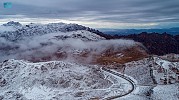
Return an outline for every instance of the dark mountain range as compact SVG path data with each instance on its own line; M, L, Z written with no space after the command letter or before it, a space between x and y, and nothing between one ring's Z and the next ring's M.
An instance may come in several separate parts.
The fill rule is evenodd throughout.
M170 53L177 53L178 55L179 51L179 35L173 35L166 33L161 34L157 33L151 33L143 32L139 34L122 35L112 35L106 34L100 35L108 39L117 39L121 38L128 39L132 39L138 42L140 42L147 48L149 53L151 54L162 55Z

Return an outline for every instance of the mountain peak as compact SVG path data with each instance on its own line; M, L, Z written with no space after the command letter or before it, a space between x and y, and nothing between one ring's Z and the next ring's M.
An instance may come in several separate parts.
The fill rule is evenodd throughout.
M3 24L3 26L21 26L23 25L18 22L10 21L10 22L5 23L7 24Z

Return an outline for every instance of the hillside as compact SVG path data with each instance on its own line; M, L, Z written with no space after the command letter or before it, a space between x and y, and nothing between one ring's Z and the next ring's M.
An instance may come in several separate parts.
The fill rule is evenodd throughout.
M61 99L66 100L80 100L87 100L96 98L103 99L112 96L118 95L122 95L129 91L131 88L129 82L119 77L114 77L114 76L107 73L102 72L98 66L81 65L79 64L60 61L53 61L47 62L33 63L21 60L15 60L11 59L0 63L0 99L3 100L52 100L50 99L57 100Z
M57 60L66 60L74 62L86 63L95 64L109 64L118 63L122 64L130 61L142 59L148 55L144 46L141 44L132 40L119 39L115 40L108 40L102 36L100 36L101 32L87 27L75 24L55 23L42 25L40 24L36 24L22 25L17 22L11 22L2 25L5 27L12 27L15 29L10 31L5 31L0 34L0 62L9 59L23 59L28 60L34 62L46 61Z

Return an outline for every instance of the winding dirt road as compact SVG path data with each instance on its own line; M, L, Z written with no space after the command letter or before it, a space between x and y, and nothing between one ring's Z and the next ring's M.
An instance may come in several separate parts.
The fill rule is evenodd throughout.
M118 95L110 97L103 99L104 100L110 100L122 97L128 95L134 91L136 87L135 83L132 79L127 76L124 75L110 70L111 69L107 69L103 67L100 69L103 71L105 71L112 74L122 78L126 80L131 84L132 88L130 91L122 95Z

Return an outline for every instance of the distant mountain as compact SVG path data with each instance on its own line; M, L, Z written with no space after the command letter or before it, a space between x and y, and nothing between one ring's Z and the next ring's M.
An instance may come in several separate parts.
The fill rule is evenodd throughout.
M150 54L162 55L170 53L175 53L179 54L179 35L173 35L166 33L161 34L157 33L151 33L143 32L139 34L122 35L111 35L107 34L103 35L105 38L110 39L122 39L120 38L127 39L132 39L143 44L148 50Z
M170 53L175 53L179 54L179 43L178 39L179 40L178 36L173 36L169 34L165 33L165 34L152 33L150 34L144 33L143 33L136 35L132 35L124 36L124 38L129 38L139 42L143 43L145 46L150 52L152 54L162 55Z
M156 33L160 33L161 34L166 32L167 33L173 35L179 35L179 27L173 27L175 28L161 29L99 29L100 31L106 34L114 35L118 34L116 35L124 35L135 34L139 34L143 32L154 33L155 32Z
M18 22L11 21L5 24L2 25L5 26L16 26L14 27L18 26L22 26L23 25Z

